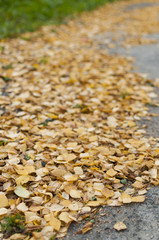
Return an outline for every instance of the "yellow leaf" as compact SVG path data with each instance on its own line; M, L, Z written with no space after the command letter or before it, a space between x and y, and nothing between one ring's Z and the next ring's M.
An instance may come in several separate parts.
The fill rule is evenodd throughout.
M53 204L52 204L50 208L50 211L53 212L58 212L60 211L65 207L59 204L55 204L57 203Z
M94 207L100 206L102 202L100 201L90 201L86 204L89 206Z
M138 189L140 189L144 187L143 183L139 181L135 181L135 183L131 185L135 188Z
M82 153L80 154L80 158L88 158L92 157L87 151L86 153Z
M58 116L54 114L50 113L48 113L45 115L49 118L56 119L58 119Z
M76 155L74 154L70 154L66 153L62 155L60 155L57 157L57 161L61 161L62 162L63 161L70 162L74 160L75 158L76 160Z
M0 208L4 208L8 206L9 204L7 197L6 198L5 194L0 194Z
M124 203L128 203L132 202L132 198L128 193L127 195L124 191L120 196L121 201Z
M118 232L119 231L127 229L126 225L122 222L117 222L114 226L114 230L115 228Z
M69 200L64 200L60 203L65 207L68 207L71 203L71 201Z
M127 121L127 123L129 127L133 127L137 125L136 124L134 121Z
M151 168L153 169L149 169L151 170L149 171L151 176L153 179L157 179L157 169L155 168Z
M26 189L20 185L18 185L14 191L17 196L24 198L29 198L29 197L31 193L32 192L30 192Z
M56 231L59 231L61 226L61 221L56 218L53 216L51 216L49 223L49 225L53 227Z
M146 198L146 196L145 195L142 195L138 196L132 197L132 202L144 202Z
M113 177L117 174L117 173L118 172L113 169L109 169L106 173L108 176Z
M7 208L0 208L0 216L3 216L7 214L8 212Z
M73 220L69 217L69 213L67 212L63 212L59 215L59 219L64 222L67 223L71 222Z
M76 147L78 144L77 142L70 142L67 144L67 148L71 148L71 149Z
M63 177L65 175L66 171L62 169L56 168L58 169L53 169L55 170L51 171L51 175L57 177Z
M28 208L24 202L21 203L17 205L17 209L22 212L28 211Z
M106 198L107 199L114 196L114 191L107 188L103 188L101 191L101 192Z
M35 167L31 165L26 165L24 168L24 170L26 170L28 174L34 173L35 171Z
M23 175L15 179L17 185L22 185L26 183L30 180L30 176L26 175Z
M83 173L83 169L80 167L74 167L75 174L80 175L84 174Z
M98 140L98 137L96 136L91 136L90 138L89 136L89 141L92 142L94 142Z
M78 211L80 208L78 202L74 202L67 207L72 211Z
M73 198L81 198L81 193L77 190L71 190L70 192L70 196Z
M118 125L117 123L117 119L115 117L111 116L107 118L107 123L109 127L114 128Z
M27 149L27 146L24 142L24 144L19 145L19 149L24 155Z
M17 174L22 175L28 175L28 172L26 170L22 169L16 169Z

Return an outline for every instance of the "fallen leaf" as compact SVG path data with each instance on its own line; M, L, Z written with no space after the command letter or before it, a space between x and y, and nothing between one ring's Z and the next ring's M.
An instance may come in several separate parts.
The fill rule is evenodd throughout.
M124 203L131 203L132 201L132 197L128 194L124 192L120 195L121 202L122 201Z
M144 187L143 183L139 181L135 181L135 183L131 185L135 188L138 189L140 189Z
M24 198L29 198L31 194L32 193L20 185L18 185L14 191L17 196Z
M81 192L80 192L76 190L71 190L70 192L70 196L73 198L81 198Z
M142 195L138 196L132 197L132 202L144 202L146 198L146 196L145 195Z
M101 191L102 193L106 198L107 199L114 196L114 191L107 188L103 188Z
M93 223L89 222L87 223L83 226L84 227L75 233L79 234L84 234L91 230L93 225Z
M15 179L17 185L22 185L30 181L30 176L26 175L23 175L17 178L16 177L16 181Z
M109 127L111 127L115 128L118 124L117 123L117 119L115 117L111 116L107 118L107 123Z
M58 212L60 211L65 207L59 204L52 204L50 207L50 211L53 212Z
M0 196L0 208L3 208L8 207L9 203L7 197L6 198L5 194L1 193Z
M89 201L87 204L87 206L96 207L101 205L103 203L100 201Z
M6 215L8 213L8 209L6 208L2 208L4 207L0 208L0 216Z
M63 212L59 215L59 219L64 222L68 224L68 223L72 221L72 218L71 220L70 216L68 212Z
M106 173L108 176L113 177L117 174L117 173L118 172L113 169L109 169Z
M128 228L127 227L123 222L118 222L114 225L114 229L118 231L124 230Z
M59 231L61 226L61 221L56 218L53 216L51 216L51 218L48 224L53 227L56 231Z
M28 211L28 208L24 202L21 203L17 205L17 209L22 212Z

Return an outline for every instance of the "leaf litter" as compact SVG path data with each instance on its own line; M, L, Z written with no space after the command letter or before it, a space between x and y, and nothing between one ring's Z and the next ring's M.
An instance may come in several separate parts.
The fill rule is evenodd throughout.
M148 42L141 41L142 32L153 33L159 30L156 22L157 6L146 9L150 16L148 20L151 24L145 25L146 14L142 9L139 15L137 10L128 13L118 14L119 8L123 8L138 1L118 2L98 9L91 13L84 13L76 20L70 20L67 25L54 26L54 32L51 26L44 27L34 33L27 33L23 36L31 36L31 41L27 42L21 38L6 40L2 40L0 44L5 49L1 54L1 70L0 85L2 90L0 98L0 117L1 121L0 136L0 152L1 156L0 167L1 174L0 179L0 214L2 222L4 217L13 214L22 214L25 218L25 233L14 233L9 239L49 239L53 236L59 238L65 236L72 221L77 222L92 214L100 205L118 206L135 202L144 202L146 190L151 184L157 186L159 182L158 168L159 164L159 147L153 137L148 138L144 137L145 130L138 127L135 122L148 115L148 109L146 104L151 102L154 96L152 83L143 76L132 72L131 59L118 56L110 56L103 49L99 49L99 42L94 40L96 35L105 32L117 32L117 26L128 33L123 43L126 47L131 40L131 44L144 44ZM83 234L92 229L94 223L90 221L79 232ZM127 228L123 222L117 222L114 227L118 231ZM139 42L132 41L133 35L138 36ZM41 59L48 59L44 63Z

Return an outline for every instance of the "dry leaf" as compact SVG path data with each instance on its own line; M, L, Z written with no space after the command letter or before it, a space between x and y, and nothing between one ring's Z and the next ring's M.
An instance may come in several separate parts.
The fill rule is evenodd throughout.
M80 175L84 174L83 173L83 169L80 167L74 167L74 170L75 174Z
M6 215L8 212L8 210L7 209L2 207L1 209L0 207L0 216Z
M87 204L88 206L95 207L99 206L103 203L100 201L89 201Z
M118 172L113 169L109 169L106 173L108 176L113 177L117 174L117 173Z
M25 237L25 235L17 233L15 234L13 234L10 238L10 240L23 240Z
M118 231L124 230L127 229L126 225L122 222L118 222L114 225L114 229Z
M59 215L59 219L64 222L68 224L68 223L72 221L70 217L68 212L63 212Z
M50 207L50 211L52 212L56 212L60 211L65 207L59 204L52 204Z
M56 218L53 216L51 216L51 218L49 222L49 225L53 227L56 231L59 231L61 226L61 221L60 221Z
M21 203L17 205L17 209L22 212L28 211L28 208L24 202Z
M103 188L101 192L102 192L102 193L106 198L107 199L114 196L114 191L107 188Z
M6 194L0 193L0 208L3 208L8 207L9 203L7 197L4 195Z
M112 116L111 116L107 118L107 123L109 127L113 127L114 128L118 125L117 122L116 118L115 118Z
M32 193L20 185L18 185L14 191L17 196L24 198L29 198L31 194Z
M68 208L72 211L76 211L80 210L79 204L77 202L73 202L73 203L68 205Z
M91 230L93 225L91 222L87 222L89 223L86 223L82 229L76 232L78 234L84 234Z
M131 203L132 202L132 198L128 193L127 195L124 191L120 196L121 201L124 203Z
M23 175L17 178L16 177L16 181L15 179L17 185L22 185L30 181L30 176L26 175Z
M81 192L80 192L76 190L71 190L70 192L70 196L73 198L81 198Z
M132 202L144 202L146 198L146 196L145 195L142 195L138 196L132 197Z
M51 175L57 177L63 177L65 175L66 171L62 169L57 169L59 168L56 169L52 171L51 170Z
M137 181L136 180L134 184L131 185L135 188L138 189L140 189L144 187L144 186L142 182Z

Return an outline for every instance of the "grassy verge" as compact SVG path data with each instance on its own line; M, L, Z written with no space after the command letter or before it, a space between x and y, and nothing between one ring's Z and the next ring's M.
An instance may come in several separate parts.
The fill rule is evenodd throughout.
M13 37L21 33L28 31L34 31L39 27L46 24L57 24L63 22L66 17L75 15L83 11L91 10L99 6L108 2L112 2L114 0L13 0L0 0L0 39L7 37Z

